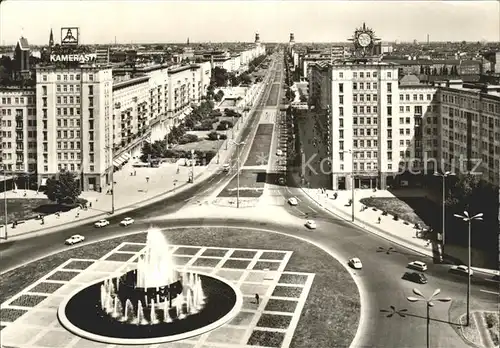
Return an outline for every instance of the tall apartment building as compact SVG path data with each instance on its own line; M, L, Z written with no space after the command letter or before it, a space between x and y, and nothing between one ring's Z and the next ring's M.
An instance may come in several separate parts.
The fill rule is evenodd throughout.
M485 86L479 87L471 85L465 85L460 81L451 81L439 87L439 98L441 106L440 129L441 141L438 147L439 154L448 170L467 170L480 173L483 179L495 185L500 187L500 86Z
M22 88L21 87L0 87L0 130L1 154L0 158L3 169L8 172L21 174L36 171L36 149L37 133L36 104L35 87Z
M438 169L458 168L459 163L452 160L461 156L468 159L469 170L473 169L470 162L475 158L480 158L485 180L498 185L500 146L500 118L499 107L500 93L496 90L483 91L467 89L461 85L449 83L445 86L420 84L408 75L400 79L398 75L398 65L366 59L349 61L337 62L333 64L319 63L312 66L309 81L310 98L309 104L314 107L316 114L325 118L329 128L330 140L330 153L332 164L332 189L350 188L353 174L356 187L388 187L404 172L419 173L431 173ZM408 180L418 180L419 175L409 175Z
M77 67L69 67L62 68L51 65L37 67L36 71L37 157L37 173L40 186L44 186L47 179L64 169L78 173L83 190L104 190L110 183L112 167L113 136L112 117L113 112L112 89L113 82L111 69L81 65Z

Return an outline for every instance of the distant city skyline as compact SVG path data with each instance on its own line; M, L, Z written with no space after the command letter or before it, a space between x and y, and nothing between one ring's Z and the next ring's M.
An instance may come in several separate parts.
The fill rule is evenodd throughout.
M297 42L345 42L364 21L384 41L426 41L428 33L431 41L500 41L500 3L496 1L294 1L153 1L143 0L133 1L79 0L53 1L7 0L0 3L0 44L14 45L22 34L33 45L47 45L50 29L53 29L56 43L60 41L60 27L71 26L80 27L80 42L84 44L113 44L116 36L117 43L161 43L172 42L185 43L189 36L191 43L202 42L253 42L255 33L259 32L262 42L288 42L289 33L294 33Z

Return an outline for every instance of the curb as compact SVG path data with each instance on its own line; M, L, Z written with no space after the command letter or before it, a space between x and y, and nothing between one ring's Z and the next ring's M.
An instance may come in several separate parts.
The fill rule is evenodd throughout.
M399 245L415 252L422 255L433 258L434 256L432 252L425 251L421 249L414 249L419 246L417 246L410 243L395 236L389 235L379 228L367 223L368 227L372 228L377 231L372 231L361 225L355 220L354 222L349 219L345 217L345 213L341 211L333 211L326 207L311 196L302 186L298 185L296 181L294 176L292 174L292 177L297 187L311 200L317 205L328 212L357 227L365 231L378 236L391 242Z
M96 215L83 218L77 221L67 222L51 227L47 227L21 233L8 237L8 239L0 239L0 245L15 240L21 240L28 237L57 232L64 228L75 227L79 227L91 221L102 218L111 218L139 208L142 208L155 203L163 199L168 198L170 194L176 191L185 189L190 183L184 183L184 184L146 199L136 202L115 210L115 214L111 215L108 213L101 213ZM240 138L243 131L248 125L248 122L251 117L251 115L257 111L257 104L251 108L246 120L241 126L238 138ZM196 179L207 173L208 167L211 163L210 162L204 172L200 173L193 178ZM226 153L226 159L234 154L234 148ZM259 102L262 96L260 93L256 101ZM211 175L201 181L202 182L210 178L213 175Z
M63 223L56 226L43 228L18 234L10 237L7 240L3 239L0 240L0 244L7 243L13 240L20 240L30 236L31 235L35 236L43 234L47 234L57 232L63 228L72 227L79 227L93 220L105 217L111 218L117 216L135 209L146 207L168 197L172 193L177 190L186 188L190 183L184 183L183 185L154 196L115 210L115 214L111 215L107 213L101 213L97 215L86 217L77 221ZM195 179L206 173L206 172L198 174ZM210 176L200 181L202 182L210 178Z

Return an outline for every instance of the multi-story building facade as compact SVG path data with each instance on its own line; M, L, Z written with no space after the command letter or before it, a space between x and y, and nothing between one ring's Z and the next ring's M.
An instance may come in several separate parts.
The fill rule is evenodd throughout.
M465 85L460 81L452 81L442 85L439 89L439 98L441 106L440 129L441 140L438 149L439 155L448 170L462 171L467 170L481 175L483 179L495 185L500 187L500 86L485 86L479 87L471 85Z
M1 159L2 169L9 173L34 173L36 170L37 123L36 112L36 96L34 87L2 87L0 90L0 125Z
M109 184L112 170L113 131L112 122L113 107L112 98L112 69L82 65L75 67L59 67L52 65L41 65L36 68L37 162L37 173L40 186L44 186L47 179L57 174L63 169L78 173L83 190L101 190Z
M466 159L471 171L472 159L481 159L481 170L486 181L498 185L500 149L500 115L499 110L500 88L480 91L463 88L462 82L440 85L419 84L418 78L407 76L400 78L398 74L398 65L366 59L337 62L333 64L323 63L314 64L310 71L310 106L314 108L316 114L326 118L330 136L330 157L332 164L332 189L350 188L353 174L355 187L385 187L392 185L395 179L403 180L399 174L427 174L437 170L450 168L458 170L459 161L452 161L461 156ZM419 175L410 175L403 181L412 180L418 181Z

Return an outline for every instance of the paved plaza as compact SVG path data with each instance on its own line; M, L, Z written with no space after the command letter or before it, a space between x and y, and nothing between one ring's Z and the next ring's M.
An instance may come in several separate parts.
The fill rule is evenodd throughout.
M242 309L233 320L215 330L202 335L178 342L141 346L151 348L225 348L248 347L288 347L291 342L302 311L314 279L314 274L283 271L294 252L279 250L244 249L176 245L172 245L176 264L179 269L202 272L219 276L238 286L244 296ZM57 318L57 308L63 299L77 289L104 278L112 277L132 269L145 247L145 243L136 243L124 242L97 259L68 259L49 273L8 300L1 305L2 344L9 347L36 348L84 348L99 347L114 348L118 345L97 343L74 335L62 327ZM258 305L255 300L255 293L261 297Z

